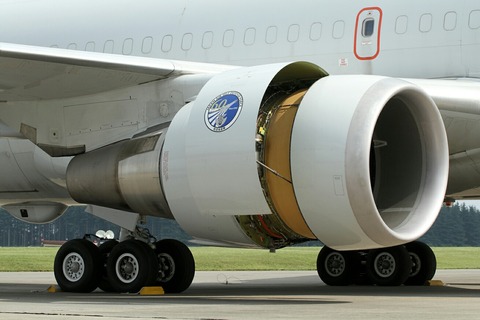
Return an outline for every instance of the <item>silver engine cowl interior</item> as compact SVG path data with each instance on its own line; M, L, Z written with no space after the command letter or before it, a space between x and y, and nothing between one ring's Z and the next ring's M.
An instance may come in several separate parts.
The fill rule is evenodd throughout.
M166 129L151 135L123 141L74 157L68 166L66 178L68 190L73 199L80 203L91 204L115 209L168 218L172 218L171 212L164 196L159 176L160 154L164 141Z

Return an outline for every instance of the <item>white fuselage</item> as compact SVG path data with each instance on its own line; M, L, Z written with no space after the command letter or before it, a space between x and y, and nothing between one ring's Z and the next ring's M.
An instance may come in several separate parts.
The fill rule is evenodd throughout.
M168 1L150 0L138 2L132 1L0 1L1 13L0 42L14 43L169 59L239 65L257 65L283 61L304 60L316 63L332 74L377 74L395 77L426 78L479 77L480 63L476 57L480 47L480 4L474 0L458 2L454 0L432 1L379 1L353 2L348 0L332 1L304 0L296 2L260 1L224 2L210 1ZM362 37L365 14L370 14L375 20L372 37Z

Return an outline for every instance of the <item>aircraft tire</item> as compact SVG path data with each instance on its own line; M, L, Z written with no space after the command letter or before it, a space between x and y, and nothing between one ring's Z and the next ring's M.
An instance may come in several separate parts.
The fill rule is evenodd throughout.
M155 281L158 271L158 264L154 252L146 243L136 240L126 240L113 247L108 257L106 267L109 283L114 291L122 293L137 293L142 287L153 285Z
M409 253L403 245L394 247L372 250L367 255L366 265L368 277L371 279L372 283L381 286L397 286L402 284L406 281L410 274L412 264Z
M100 281L98 287L99 288L105 292L115 292L115 291L110 283L109 278L107 272L107 263L108 257L110 254L113 248L119 243L117 240L111 239L103 243L99 246L99 250L101 255L102 263L102 276Z
M342 252L334 250L326 246L324 246L319 253L317 259L317 272L322 281L326 284L332 286L346 286L354 283L359 269L360 263L359 252L347 251Z
M75 239L64 243L57 253L54 262L54 273L57 283L63 291L70 292L76 292L87 293L96 289L101 276L101 263L100 253L97 247L90 241L83 239Z
M156 243L156 252L159 264L159 275L156 284L162 287L166 293L180 293L189 288L193 280L195 272L195 262L192 254L190 250L186 245L179 241L171 239L164 239L166 240L161 240Z
M410 257L412 261L412 269L409 278L405 281L405 285L418 286L425 285L427 281L432 279L436 271L436 258L434 253L430 247L424 243L419 241L416 241L406 244L406 248L409 253Z

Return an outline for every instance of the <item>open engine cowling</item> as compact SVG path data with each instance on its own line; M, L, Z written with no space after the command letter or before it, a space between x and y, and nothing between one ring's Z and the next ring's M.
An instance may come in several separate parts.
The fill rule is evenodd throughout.
M328 76L319 68L306 62L238 69L216 76L205 85L196 100L178 113L169 128L162 153L162 181L169 206L175 218L186 231L195 237L237 244L253 243L265 247L276 248L297 242L317 238L330 247L338 249L361 249L395 245L415 240L426 232L435 220L443 200L448 174L447 142L442 120L434 102L416 86L402 80L368 76Z
M194 237L228 245L276 248L317 238L330 247L341 250L364 249L397 245L415 240L425 233L434 221L442 204L447 182L448 164L447 140L441 117L432 99L418 87L406 81L376 76L329 76L318 66L303 62L237 69L217 75L206 83L195 100L181 109L175 116L169 128L148 136L120 142L74 158L67 169L67 186L72 197L79 202L176 219L186 232Z

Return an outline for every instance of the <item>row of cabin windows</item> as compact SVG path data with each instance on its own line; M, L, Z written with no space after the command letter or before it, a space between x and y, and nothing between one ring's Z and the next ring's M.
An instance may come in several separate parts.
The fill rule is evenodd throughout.
M431 31L433 27L433 23L434 19L433 15L429 13L426 13L420 16L418 27L419 31L423 33L427 33ZM450 11L444 14L443 21L443 29L446 31L454 31L457 27L457 13L454 11ZM400 35L405 34L408 30L409 20L408 16L403 15L398 17L397 17L395 25L395 32ZM474 10L470 12L468 22L468 27L473 30L480 29L480 10Z
M243 44L246 46L250 46L254 45L258 37L256 28L251 27L246 29L242 36L243 36ZM225 48L230 48L235 44L236 31L232 29L227 29L223 34L220 40L222 44ZM264 40L266 44L273 44L277 42L278 38L278 27L275 26L271 26L266 29ZM287 41L292 43L297 42L300 38L300 25L294 24L289 26L287 33ZM201 37L201 47L204 49L209 49L213 47L214 41L214 33L211 31L205 31ZM312 41L316 41L320 40L322 32L322 23L314 23L310 26L309 39ZM183 51L188 51L192 48L194 37L192 33L185 33L182 38L181 44L180 46ZM345 25L344 21L338 21L334 23L332 36L336 39L342 38L344 34ZM171 51L173 48L173 35L168 34L163 37L161 43L161 50L166 53ZM146 52L142 48L142 52Z
M246 29L243 35L243 44L246 46L253 46L257 40L257 30L252 27ZM228 29L223 34L221 41L223 46L227 48L232 47L235 41L236 33L234 29ZM288 27L287 36L287 41L292 43L297 42L300 38L300 25L294 24ZM266 29L265 36L265 42L269 44L277 43L279 31L277 26L271 26ZM316 41L320 40L322 33L322 24L317 22L312 24L310 27L309 37L311 41ZM213 47L214 41L214 33L211 31L206 31L202 36L201 43L202 49L209 49ZM343 38L345 29L345 21L336 21L333 26L332 38L339 39ZM167 34L161 39L161 50L166 53L173 49L174 39L173 35ZM192 33L185 33L182 38L181 45L181 50L188 51L192 48L194 37ZM154 40L150 35L142 40L141 50L143 54L148 54L152 52ZM123 41L122 52L125 55L133 54L134 42L133 38L128 38ZM103 50L104 53L113 53L114 49L114 40L108 40L104 43ZM95 51L95 42L87 42L85 49L87 51ZM72 43L67 46L68 49L79 49L76 43ZM51 47L59 47L55 45Z
M425 13L420 16L418 28L420 32L424 33L431 32L433 25L433 15L429 13ZM443 29L446 31L454 31L457 26L457 13L453 11L449 11L444 15L443 22ZM397 17L395 25L395 32L400 35L404 34L408 31L409 19L405 14L401 16ZM368 18L363 21L362 28L362 37L368 37L372 36L375 30L375 20L372 18ZM468 24L470 29L474 30L480 28L480 10L474 10L470 12Z
M431 31L433 26L433 15L429 13L421 14L418 24L418 30L422 33L427 33ZM457 13L453 11L449 11L444 15L443 22L443 27L445 31L454 31L457 27ZM397 16L395 24L395 32L400 35L407 33L409 25L409 17L405 15ZM258 33L256 28L250 27L245 30L243 34L243 45L250 46L254 45L258 37ZM265 31L264 38L265 44L274 44L278 41L279 29L277 26L270 26ZM315 22L310 25L309 32L309 40L316 41L320 40L322 36L323 26L321 22ZM301 27L297 24L293 24L288 27L286 40L291 43L297 42L300 38L301 34ZM367 18L362 23L362 37L371 37L375 32L375 24L376 22L374 18ZM331 35L333 39L343 39L345 32L345 23L342 19L333 23ZM236 32L232 29L227 29L223 34L220 40L225 49L233 46L235 42ZM470 12L468 23L469 28L473 30L480 29L480 10L475 10ZM214 34L211 30L203 33L201 40L201 47L204 49L209 49L213 47L214 41ZM194 35L191 33L185 33L182 38L180 48L184 51L190 51L194 42ZM173 35L169 34L163 37L161 41L161 50L166 53L170 52L173 48L174 43L174 39ZM150 35L142 40L141 50L143 54L150 54L153 49L154 39ZM128 38L123 41L122 52L125 55L132 55L134 48L134 38ZM107 40L103 46L103 53L113 53L115 45L114 40ZM85 51L100 51L93 41L87 43L85 47ZM78 49L76 43L72 43L67 46L68 49Z

